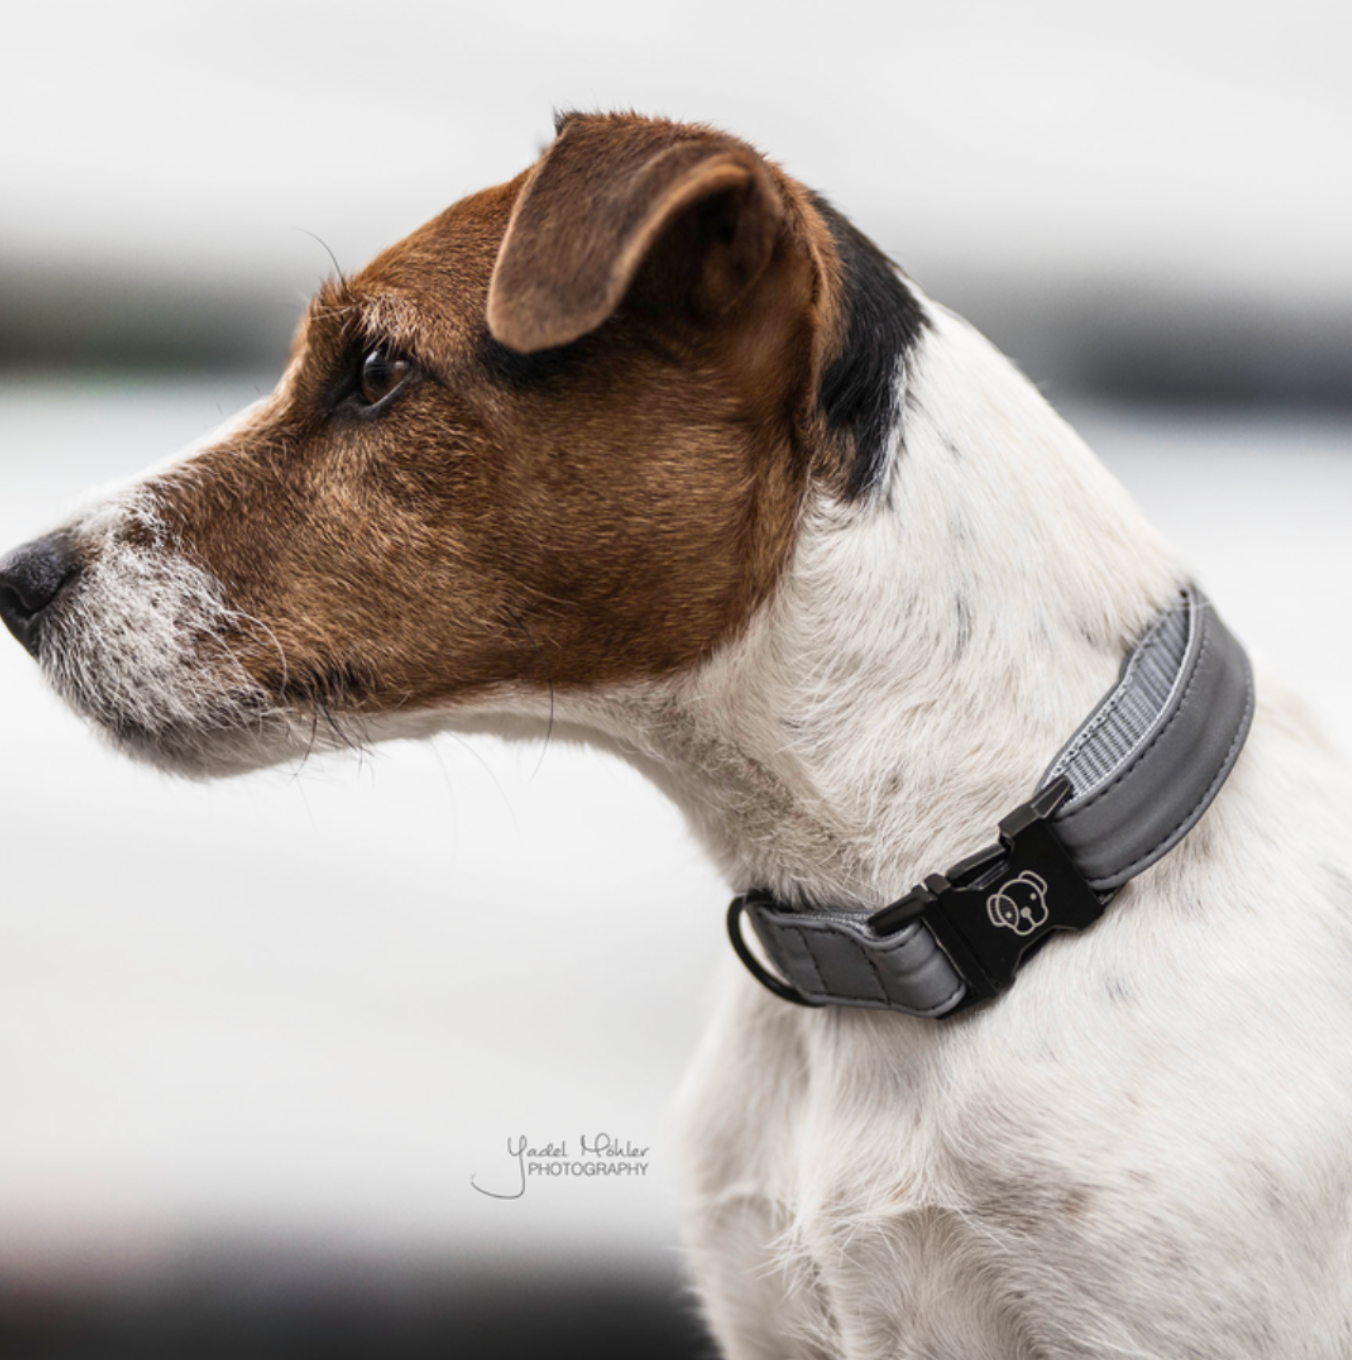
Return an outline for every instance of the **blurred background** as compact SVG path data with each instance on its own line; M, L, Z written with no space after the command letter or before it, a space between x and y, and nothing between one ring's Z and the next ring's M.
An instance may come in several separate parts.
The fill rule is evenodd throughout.
M1321 0L1140 0L1128 9L1055 0L866 4L429 3L48 3L4 6L0 102L0 548L56 523L84 491L171 452L273 384L303 301L332 264L354 267L459 196L516 174L549 140L553 108L631 108L718 123L756 143L843 208L931 292L993 335L1072 419L1185 553L1251 649L1297 683L1346 749L1352 492L1351 7ZM620 763L583 751L440 739L212 786L178 784L114 758L44 691L28 658L4 637L0 655L0 1356L477 1355L695 1356L704 1344L682 1290L674 1200L673 1095L726 965L720 884L663 801ZM604 1133L645 1149L646 1173L629 1179L536 1181L511 1202L474 1189L512 1187L508 1138L570 1144Z

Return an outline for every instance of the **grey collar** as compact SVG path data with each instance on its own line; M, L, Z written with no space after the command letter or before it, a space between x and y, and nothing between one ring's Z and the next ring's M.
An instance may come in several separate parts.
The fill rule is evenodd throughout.
M829 1004L887 1009L932 1018L950 1016L1005 989L1033 950L1057 930L1080 929L1096 920L1121 887L1172 849L1201 818L1230 772L1246 739L1255 705L1249 658L1199 589L1191 585L1156 619L1125 661L1118 681L1053 760L1031 798L999 823L1000 842L927 879L898 901L871 913L832 908L796 909L760 889L738 896L729 908L728 927L735 950L759 981L785 1000L816 1007ZM750 951L739 929L742 914L749 918L778 978Z

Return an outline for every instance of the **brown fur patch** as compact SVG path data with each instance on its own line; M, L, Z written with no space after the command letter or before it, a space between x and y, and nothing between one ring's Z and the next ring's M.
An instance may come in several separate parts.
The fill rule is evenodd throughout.
M783 205L765 161L743 144L707 129L668 123L575 118L566 123L519 193L500 249L487 300L487 322L494 336L516 351L531 352L568 343L600 326L626 297L709 318L726 311L757 279L769 260L783 221Z
M564 136L592 148L586 160L604 187L608 165L651 162L656 144L684 147L708 137L721 166L739 167L732 189L760 204L747 255L709 270L709 239L679 207L662 217L620 290L603 268L600 291L610 311L566 347L523 356L492 339L485 324L494 264L531 174L459 202L350 279L325 286L302 322L286 379L249 427L154 483L171 531L185 552L223 582L230 605L264 622L282 650L234 638L246 666L272 693L297 699L318 693L358 711L434 707L502 685L592 687L669 674L692 665L739 631L772 589L791 549L800 505L822 433L813 395L836 330L832 242L803 189L743 144L717 134L629 117L570 120ZM415 361L414 375L380 407L363 409L351 391L363 354L379 343ZM680 306L672 290L732 277L714 305ZM536 234L514 283L550 266L546 235ZM685 178L699 150L675 157Z

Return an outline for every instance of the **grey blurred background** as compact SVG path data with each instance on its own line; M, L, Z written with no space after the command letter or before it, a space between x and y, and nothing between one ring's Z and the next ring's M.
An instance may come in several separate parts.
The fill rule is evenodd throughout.
M186 442L273 383L303 300L336 260L352 268L458 197L521 170L549 139L552 109L623 107L711 121L747 137L832 198L936 296L986 329L1075 421L1185 553L1251 648L1303 688L1320 718L1349 747L1347 589L1352 580L1352 177L1352 7L1318 0L1142 0L1128 8L1039 0L1029 3L760 4L374 5L234 2L5 5L0 83L0 548L48 528L89 486L128 474ZM207 787L178 784L113 758L45 692L20 648L0 640L0 1355L468 1354L691 1355L701 1343L679 1291L671 1100L724 968L723 888L662 800L619 763L587 752L438 740ZM536 1183L510 1203L472 1189L508 1172L507 1137L573 1141L604 1131L650 1149L642 1180Z

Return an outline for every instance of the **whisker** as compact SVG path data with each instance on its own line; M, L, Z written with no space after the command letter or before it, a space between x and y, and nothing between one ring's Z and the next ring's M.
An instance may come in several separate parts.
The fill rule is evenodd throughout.
M490 779L502 800L512 821L514 832L520 839L520 826L510 799L490 765L473 745L458 733L448 730L445 734L465 749L480 765Z
M340 284L345 286L347 282L346 276L333 251L325 240L316 233L304 227L295 227L294 230L306 235L321 245L330 258Z
M528 782L533 782L543 764L543 760L549 746L554 724L555 712L555 689L552 673L544 654L522 618L508 608L508 613L517 627L521 629L534 651L537 658L544 670L549 692L549 712L545 737L536 766Z

